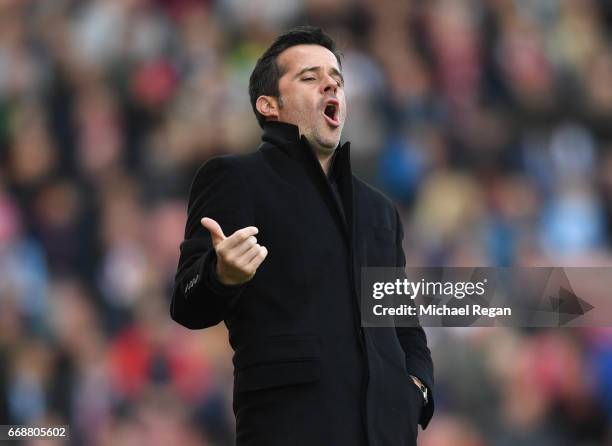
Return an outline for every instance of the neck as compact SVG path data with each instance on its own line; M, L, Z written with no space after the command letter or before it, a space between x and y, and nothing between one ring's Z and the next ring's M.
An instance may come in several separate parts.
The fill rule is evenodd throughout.
M312 149L320 164L322 169L326 176L329 176L329 171L331 166L331 162L335 153L335 149L331 149L320 145L315 141L311 141L308 137L308 142Z
M324 152L319 150L315 150L315 153L320 164L322 169L326 176L329 176L329 172L331 165L331 160L332 162L334 152L332 151L326 151Z

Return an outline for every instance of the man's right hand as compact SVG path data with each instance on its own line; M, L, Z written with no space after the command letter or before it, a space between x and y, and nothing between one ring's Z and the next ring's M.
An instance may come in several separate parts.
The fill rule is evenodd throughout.
M201 223L211 234L212 242L217 258L216 274L222 284L229 285L236 285L244 283L252 279L257 269L264 260L268 253L267 248L259 245L255 236L258 232L257 228L252 226L246 227L238 230L228 237L225 236L219 224L214 220L210 218L202 218Z

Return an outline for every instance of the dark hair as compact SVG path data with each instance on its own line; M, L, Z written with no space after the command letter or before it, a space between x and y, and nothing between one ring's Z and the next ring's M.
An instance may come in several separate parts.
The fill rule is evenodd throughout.
M250 77L249 86L249 91L250 101L260 127L263 127L266 118L258 112L256 108L256 102L258 97L263 95L279 97L279 79L284 74L283 67L278 66L277 59L279 54L290 47L302 44L315 44L326 48L334 54L341 68L340 53L336 51L335 42L319 28L313 26L306 25L293 28L277 37L271 45L258 60Z

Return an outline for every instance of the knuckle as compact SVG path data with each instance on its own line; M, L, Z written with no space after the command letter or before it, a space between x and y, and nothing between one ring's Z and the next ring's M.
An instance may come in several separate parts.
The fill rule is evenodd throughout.
M238 230L232 235L239 240L245 240L252 236L258 232L256 228L252 227L249 226Z
M251 267L247 266L244 266L241 270L245 276L251 276L252 274L252 272Z

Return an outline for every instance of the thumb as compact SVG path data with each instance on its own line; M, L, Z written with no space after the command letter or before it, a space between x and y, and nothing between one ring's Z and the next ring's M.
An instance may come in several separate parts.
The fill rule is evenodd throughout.
M212 239L213 246L215 247L226 238L219 224L213 219L205 217L201 219L201 224L210 232Z

